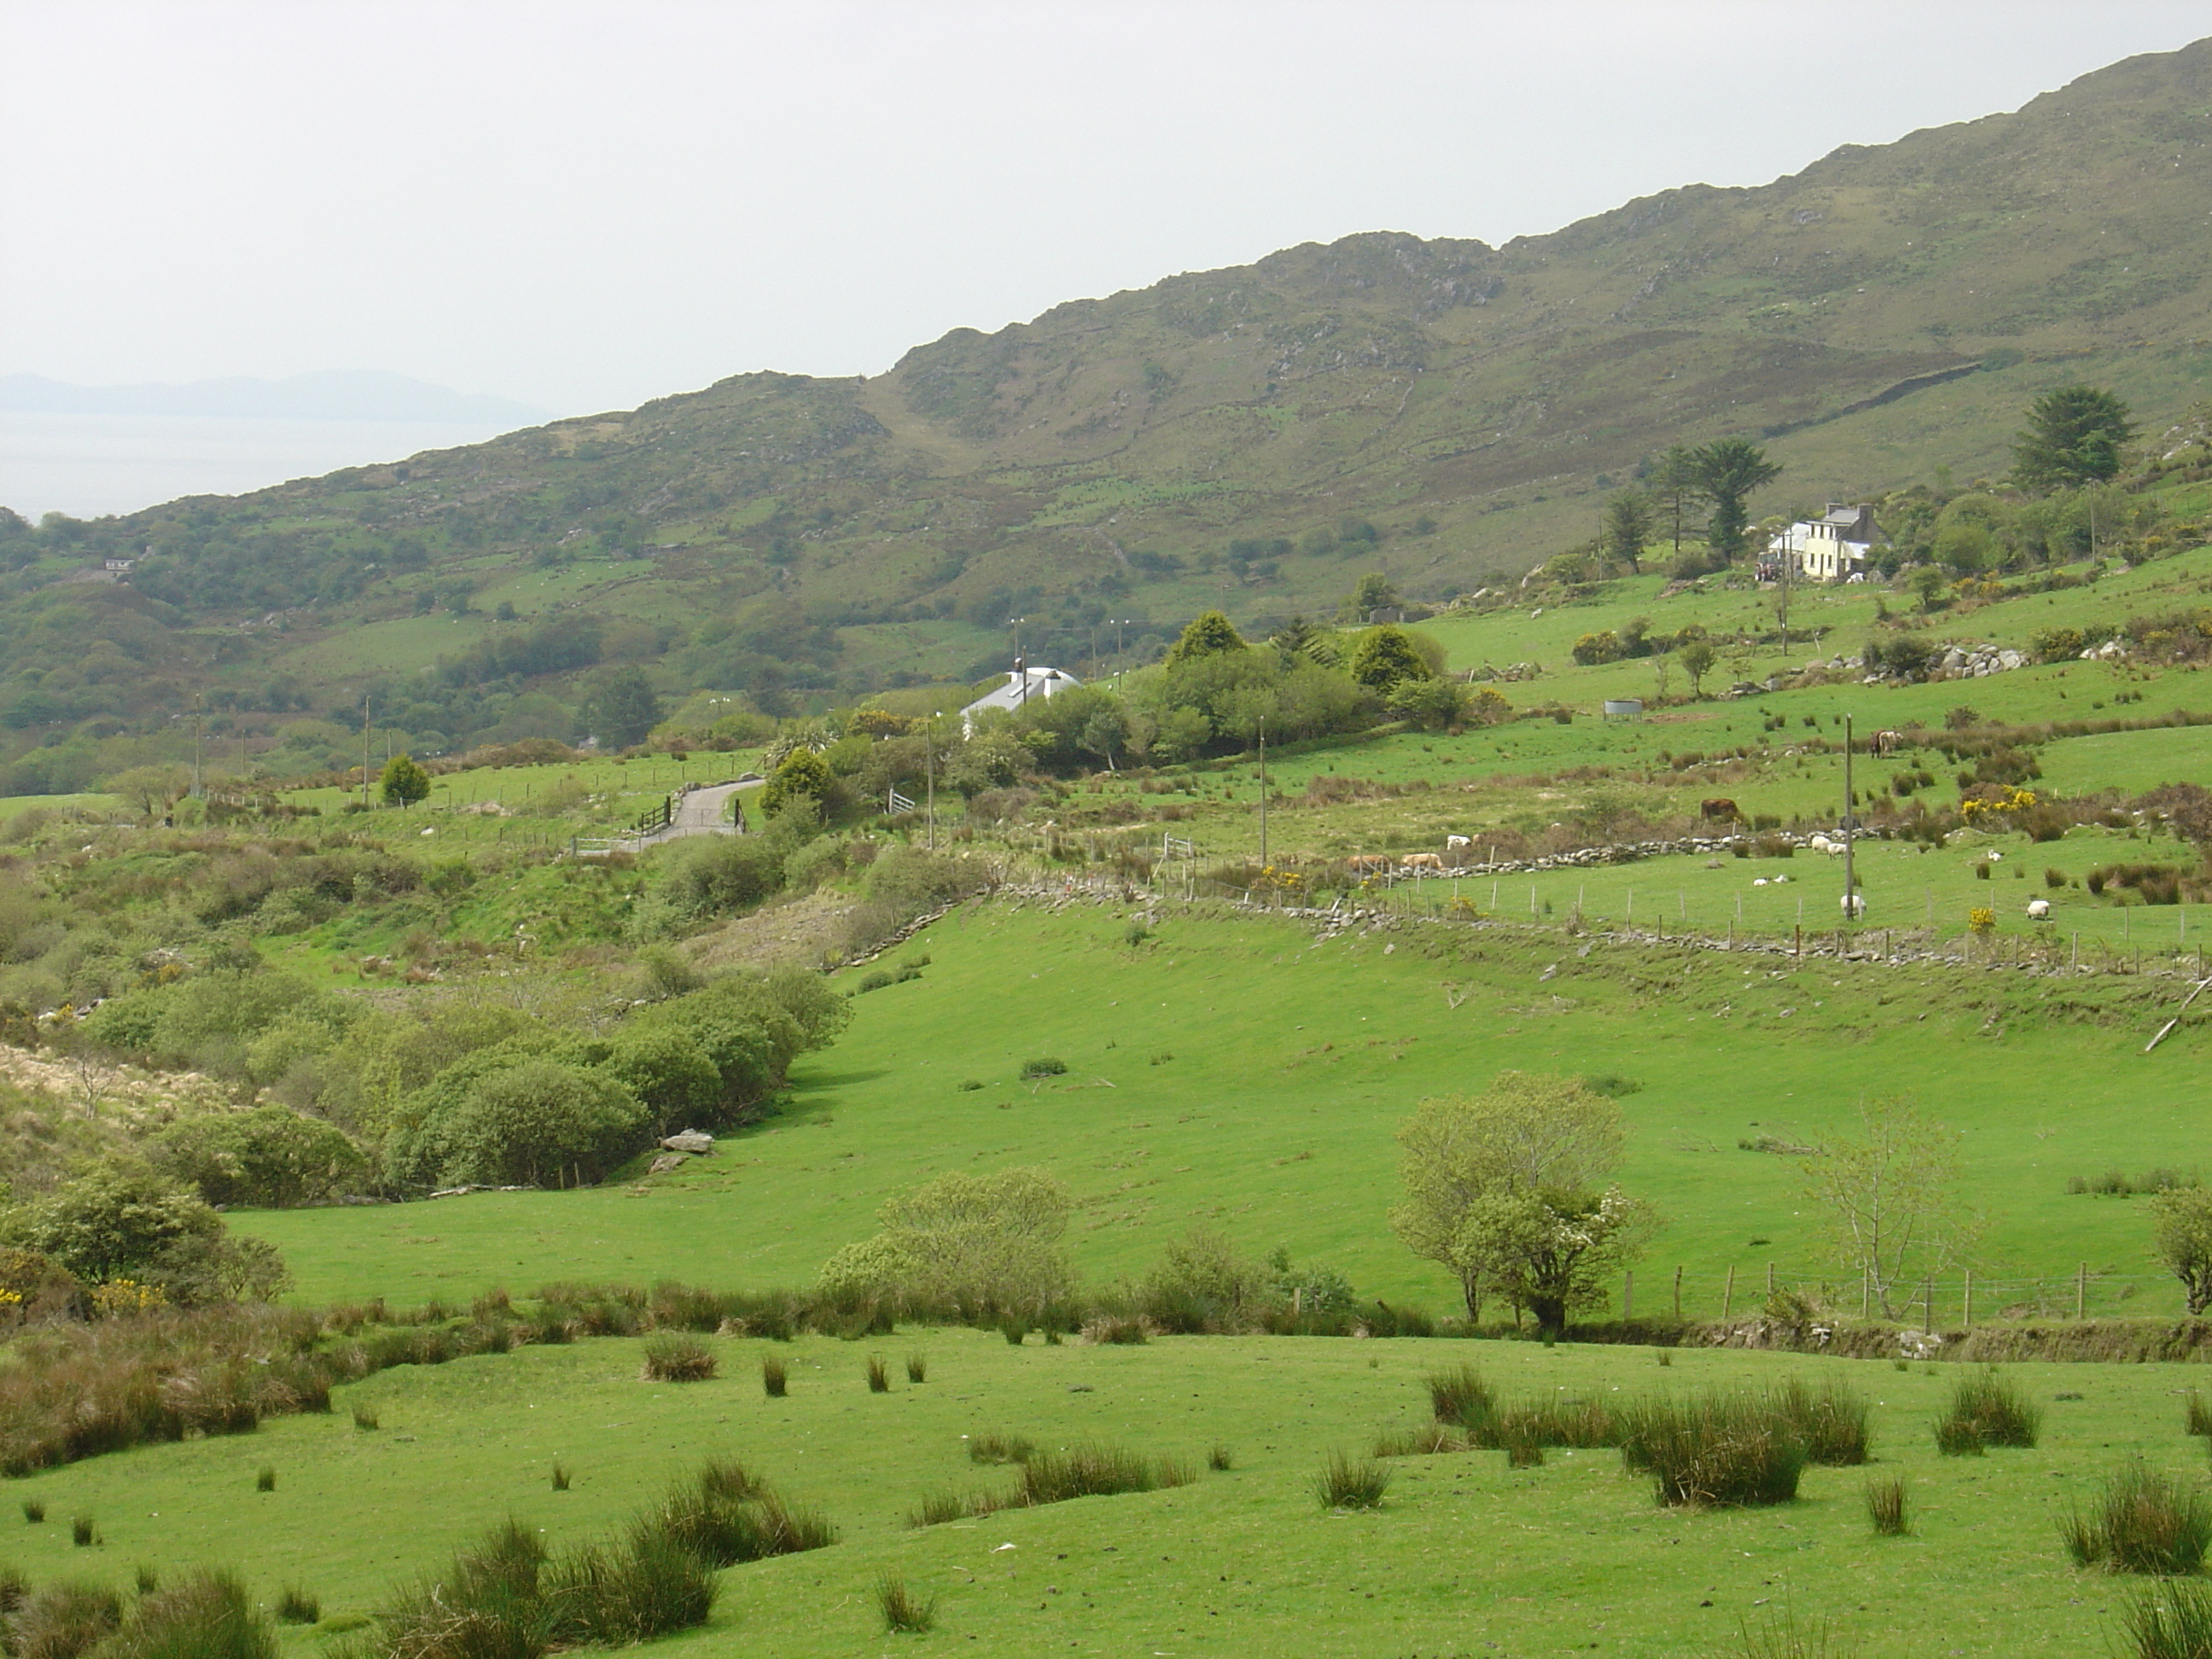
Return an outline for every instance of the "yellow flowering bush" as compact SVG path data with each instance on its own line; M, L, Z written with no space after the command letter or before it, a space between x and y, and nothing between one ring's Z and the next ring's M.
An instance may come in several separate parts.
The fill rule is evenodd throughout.
M93 1285L89 1295L96 1315L104 1317L119 1317L148 1311L166 1304L166 1293L157 1285L146 1285L127 1278L119 1278Z
M1985 938L1995 931L1996 921L1994 908L1984 906L1977 906L1970 908L1968 920L1969 929L1975 936Z

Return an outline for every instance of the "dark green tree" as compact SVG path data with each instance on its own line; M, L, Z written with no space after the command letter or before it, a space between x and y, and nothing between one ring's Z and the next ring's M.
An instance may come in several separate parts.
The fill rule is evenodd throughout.
M1694 520L1704 501L1698 467L1689 449L1679 444L1669 447L1650 465L1643 480L1643 488L1661 517L1669 523L1673 553L1679 560L1685 528Z
M1607 557L1626 563L1631 571L1640 573L1640 560L1644 548L1651 538L1653 523L1650 501L1640 490L1630 489L1618 492L1607 501L1602 514L1601 546Z
M1410 635L1395 624L1372 629L1361 639L1353 653L1349 669L1353 679L1370 690L1386 697L1401 681L1428 679L1433 672Z
M1188 625L1164 659L1166 665L1172 667L1200 658L1247 650L1246 642L1224 612L1217 609L1201 613Z
M2014 477L2022 489L2036 494L2112 479L2119 470L2122 447L2136 434L2128 406L2110 392L2081 384L2057 388L2038 398L2030 406L2027 425L2014 443Z
M1707 527L1708 545L1723 561L1735 558L1744 551L1748 516L1747 501L1753 490L1781 476L1781 465L1768 460L1765 449L1743 437L1720 438L1690 453L1698 491L1712 503Z
M641 667L630 666L617 670L602 685L592 701L587 712L590 724L604 747L624 750L642 741L664 716L661 702Z
M1717 662L1718 653L1713 646L1705 639L1696 639L1683 647L1680 654L1680 663L1691 678L1692 698L1702 696L1702 681Z
M410 806L426 799L430 793L431 781L425 769L410 756L403 753L392 757L382 770L380 784L380 798L388 805Z

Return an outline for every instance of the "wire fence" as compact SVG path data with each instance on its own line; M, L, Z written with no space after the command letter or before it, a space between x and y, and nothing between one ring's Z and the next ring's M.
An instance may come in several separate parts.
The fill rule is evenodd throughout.
M2092 1272L2085 1261L2065 1273L2032 1275L2002 1271L1985 1274L1954 1267L1943 1273L1877 1281L1875 1275L1838 1273L1835 1268L1790 1268L1772 1262L1718 1273L1650 1267L1625 1272L1614 1290L1621 1319L1668 1317L1692 1322L1728 1322L1782 1310L1784 1299L1795 1298L1828 1315L1887 1320L1927 1331L1972 1329L1978 1322L2084 1319L2115 1316L2181 1317L2185 1312L2181 1285L2172 1275Z

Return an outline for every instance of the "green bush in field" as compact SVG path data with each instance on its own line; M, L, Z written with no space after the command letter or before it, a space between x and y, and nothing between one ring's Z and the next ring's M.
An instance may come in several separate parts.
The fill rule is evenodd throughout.
M333 1125L271 1103L244 1112L221 1112L180 1118L154 1137L148 1152L155 1168L197 1190L211 1205L279 1208L307 1204L356 1189L370 1176L368 1160L350 1138Z

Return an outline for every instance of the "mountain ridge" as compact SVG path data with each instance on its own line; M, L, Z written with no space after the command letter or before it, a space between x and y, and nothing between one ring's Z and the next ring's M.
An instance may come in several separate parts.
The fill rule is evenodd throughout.
M1966 477L2001 471L2025 404L2061 379L2091 378L2119 392L2154 430L2203 399L2212 350L2212 40L2097 70L2013 112L1917 131L1887 146L1843 146L1765 185L1681 185L1503 246L1379 230L1278 250L1251 263L1063 303L994 331L954 328L865 378L747 372L623 410L556 420L480 443L232 497L167 506L40 543L0 589L27 597L106 545L139 556L131 582L187 632L228 631L197 674L242 683L240 715L270 730L290 706L266 695L279 682L331 710L371 694L407 729L450 740L516 728L513 709L550 697L573 710L580 675L642 662L672 696L703 689L777 708L933 679L971 679L1006 655L1015 617L1030 647L1063 663L1096 664L1104 628L1139 652L1209 604L1253 626L1333 605L1365 568L1428 600L1500 579L1591 534L1600 503L1665 446L1741 432L1765 438L1787 471L1754 504L1765 512L1870 496L1946 467ZM550 623L555 611L591 614L612 643L582 664L456 684L455 661ZM41 712L135 714L54 695L55 665L26 659ZM24 691L0 678L0 721Z

